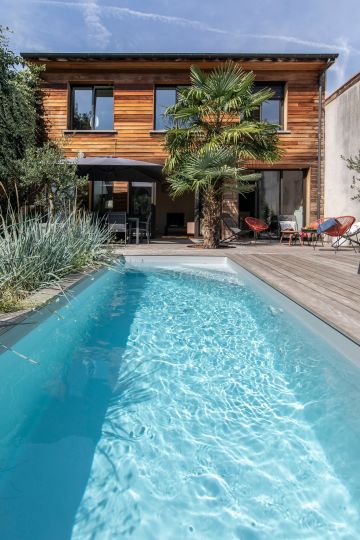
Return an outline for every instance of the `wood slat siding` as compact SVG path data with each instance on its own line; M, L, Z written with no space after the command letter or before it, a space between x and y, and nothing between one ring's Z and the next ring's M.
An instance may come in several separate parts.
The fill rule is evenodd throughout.
M115 156L159 163L164 162L165 154L162 146L164 135L157 133L152 133L154 117L154 89L156 85L167 84L175 85L189 83L190 62L163 62L159 61L137 62L66 62L62 63L49 61L43 75L44 81L43 96L50 139L66 138L66 155L73 158L80 152L84 152L86 156ZM249 167L278 169L283 168L308 169L310 178L310 199L309 218L313 220L316 216L317 179L318 91L319 72L325 65L320 62L248 62L244 61L241 66L246 70L254 70L257 81L283 81L287 83L287 133L279 135L281 148L285 151L282 160L271 166L257 162L249 162ZM114 84L114 129L117 133L65 133L68 127L69 86L76 83ZM194 62L206 69L210 69L219 64L212 62Z

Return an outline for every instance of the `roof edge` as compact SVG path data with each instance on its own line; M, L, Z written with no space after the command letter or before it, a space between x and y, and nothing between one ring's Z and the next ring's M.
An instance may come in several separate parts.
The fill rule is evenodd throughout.
M325 105L329 104L331 102L337 98L339 96L345 92L359 81L360 81L360 72L359 72L354 75L328 96L325 100Z
M93 59L114 60L143 60L154 59L158 60L191 59L206 59L210 60L225 59L244 59L275 60L315 61L320 60L333 63L338 56L338 53L250 53L232 52L226 53L222 52L202 53L153 53L149 52L141 53L119 53L113 52L107 53L69 52L20 52L21 56L25 59L30 60L65 60L78 59L89 60Z

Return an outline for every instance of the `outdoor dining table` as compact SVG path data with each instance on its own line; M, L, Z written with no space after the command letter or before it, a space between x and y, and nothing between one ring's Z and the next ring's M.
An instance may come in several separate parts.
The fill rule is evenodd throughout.
M303 234L303 240L305 235L306 235L307 243L309 245L311 244L309 243L315 240L316 242L318 235L317 229L306 227L302 227L301 231Z
M136 224L135 225L135 234L136 244L139 244L140 231L138 230L140 229L139 224L140 221L138 217L128 217L127 220L130 226L130 234L129 239L131 243L131 230L133 227L132 223Z

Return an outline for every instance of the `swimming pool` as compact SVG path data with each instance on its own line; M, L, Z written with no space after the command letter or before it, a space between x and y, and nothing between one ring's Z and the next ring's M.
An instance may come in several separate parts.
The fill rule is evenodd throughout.
M58 301L23 321L23 336L13 329L0 337L12 350L0 354L0 539L5 540L41 540L133 538L137 540L220 539L352 539L360 537L360 391L359 348L307 312L226 259L130 257L114 271L102 271L93 281L80 284L70 302Z

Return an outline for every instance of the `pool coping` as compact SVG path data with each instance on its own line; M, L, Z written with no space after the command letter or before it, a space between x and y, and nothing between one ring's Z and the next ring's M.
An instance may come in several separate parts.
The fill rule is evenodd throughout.
M348 333L345 329L338 325L332 320L323 313L307 305L285 290L281 287L266 279L258 272L252 267L250 270L246 262L241 262L236 258L229 255L229 259L236 264L248 272L252 274L261 281L275 290L299 306L312 315L332 328L347 339L353 342L355 345L360 346L360 335L358 338L356 335Z
M20 322L30 314L39 309L40 309L53 300L62 293L63 290L67 290L87 276L78 273L67 276L67 278L53 285L36 291L32 293L26 298L26 302L31 303L33 301L36 305L33 307L29 306L12 312L0 312L0 336L6 329L6 327Z
M102 271L102 267L98 269L90 268L82 271L67 275L66 277L50 286L35 291L29 295L25 300L30 303L34 302L35 306L31 306L18 310L10 312L0 312L0 336L22 323L33 314L43 310L47 305L52 303L58 298L63 297L65 301L65 296L64 292L69 291L82 282L89 280L89 284L92 276Z

